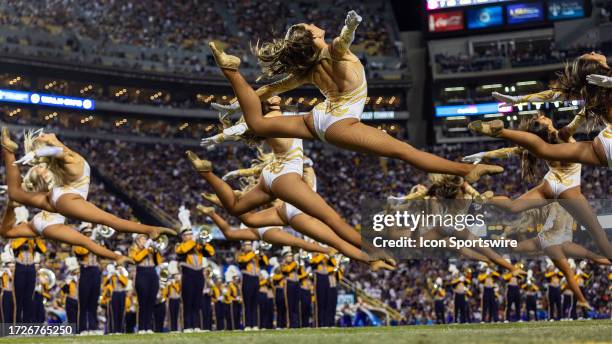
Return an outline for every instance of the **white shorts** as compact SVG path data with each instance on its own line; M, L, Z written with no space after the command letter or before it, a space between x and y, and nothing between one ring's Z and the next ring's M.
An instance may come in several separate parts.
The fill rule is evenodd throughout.
M275 179L285 174L292 173L296 173L302 176L303 174L303 160L300 156L292 159L280 162L274 161L269 164L263 169L262 174L263 179L264 183L268 190L272 190L272 185Z
M550 171L546 174L544 178L550 186L552 190L553 194L556 200L563 192L567 190L581 185L581 172L579 169L576 173L569 175L565 176L561 178L556 174Z
M44 229L52 225L63 224L65 223L65 217L61 215L56 213L52 213L45 211L41 211L34 216L31 223L37 233L38 232L42 236Z
M317 135L321 141L326 142L325 137L325 133L331 125L343 119L354 118L360 121L367 98L367 86L364 76L364 81L362 85L355 90L345 95L338 96L333 99L328 99L314 107L312 111L313 117L314 128Z
M265 233L270 230L273 229L283 229L280 227L260 227L262 228L257 228L257 231L259 235L259 240L264 240L263 238Z
M51 191L51 203L55 206L60 197L66 194L77 194L86 200L88 195L90 180L90 167L86 161L84 167L83 173L82 177L78 180L67 185L62 187L58 186L53 187Z
M303 213L301 210L290 204L285 202L284 204L285 216L288 222L291 221L292 218L298 215Z
M612 168L612 125L609 125L608 127L601 131L597 137L600 141L604 149L605 154L608 162L608 166Z

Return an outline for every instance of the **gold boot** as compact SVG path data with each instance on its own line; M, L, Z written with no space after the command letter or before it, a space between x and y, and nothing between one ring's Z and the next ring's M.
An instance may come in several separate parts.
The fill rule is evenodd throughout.
M215 208L213 207L207 207L200 204L195 208L203 214L207 216L209 216L214 213L215 213Z
M241 61L237 56L229 55L222 51L217 48L214 42L209 42L209 46L213 54L215 61L219 68L223 69L232 70L236 71L240 65Z
M222 207L222 204L216 194L204 193L200 193L200 196L209 202L214 204L215 205Z
M10 135L10 133L8 127L2 127L1 134L1 145L9 151L13 153L15 153L18 148L18 144L11 140Z
M196 171L201 172L211 172L212 170L212 164L211 162L207 160L203 160L198 157L197 154L189 150L186 153L188 158L191 162Z
M587 310L592 311L593 309L593 307L586 302L581 302L579 301L575 304L579 307L581 307L587 309Z
M502 129L504 129L504 122L501 120L496 120L485 122L478 120L473 122L469 123L468 128L472 131L479 134L493 137L497 137L501 132Z
M471 184L477 181L484 175L489 175L502 173L504 170L504 168L500 166L483 164L477 164L464 178L464 180Z

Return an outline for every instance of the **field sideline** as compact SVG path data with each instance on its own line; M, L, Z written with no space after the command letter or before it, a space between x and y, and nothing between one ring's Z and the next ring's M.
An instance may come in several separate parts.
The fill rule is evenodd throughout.
M237 331L225 332L132 335L58 337L16 338L1 338L0 342L15 343L123 343L140 344L163 343L167 344L203 342L210 343L244 343L248 344L267 343L309 344L332 343L374 343L378 344L393 343L434 343L438 344L483 343L564 343L591 342L612 343L612 320L607 320L588 321L515 323L511 324L477 324L426 326L381 327L373 328L274 330L251 332Z

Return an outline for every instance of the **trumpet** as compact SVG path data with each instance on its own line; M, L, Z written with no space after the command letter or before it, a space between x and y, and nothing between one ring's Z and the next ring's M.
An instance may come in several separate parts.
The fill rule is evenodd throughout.
M168 236L164 235L160 235L157 239L152 242L152 246L156 251L160 252L160 253L165 251L168 246L169 242Z
M107 226L101 225L97 225L97 226L93 228L92 235L92 240L97 241L101 239L108 239L112 237L115 233L115 230Z
M41 277L45 279L47 283L47 285L49 289L55 286L56 280L56 276L54 272L53 271L46 268L42 268L38 270L38 274L42 275Z
M208 243L213 240L212 239L212 234L209 226L201 226L196 238L196 242L200 244L204 244Z

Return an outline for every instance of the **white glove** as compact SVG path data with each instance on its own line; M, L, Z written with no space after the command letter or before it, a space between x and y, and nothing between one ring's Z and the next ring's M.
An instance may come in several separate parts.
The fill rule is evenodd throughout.
M24 165L29 163L36 158L36 156L35 152L30 152L28 153L20 159L14 162L13 165Z
M515 104L520 102L520 97L518 96L512 96L503 94L496 92L492 92L492 96L497 100L506 103L511 104Z
M222 180L225 181L238 177L239 175L238 171L233 171L229 172L222 177Z
M21 206L14 209L15 219L15 223L18 224L28 222L29 214L28 210L25 206Z
M249 129L246 123L242 122L243 123L240 123L230 127L223 130L223 134L226 136L239 136L243 134Z
M587 75L586 79L589 84L607 88L612 88L612 77L602 75L594 74L589 74L591 75Z
M481 162L485 156L486 153L484 152L481 152L474 154L463 157L462 160L463 162L477 164Z
M201 141L200 146L204 147L211 146L224 142L225 138L225 134L218 134L211 137L203 138Z
M225 105L217 103L211 103L211 107L214 109L223 113L220 117L222 116L224 117L240 111L242 110L238 101L235 102L228 105Z
M178 217L180 222L181 222L181 229L188 229L192 228L192 225L190 221L190 212L188 209L187 210L183 204L179 209Z
M350 10L352 11L349 11L345 20L345 24L348 28L353 29L357 27L361 22L362 21L362 17L357 14L354 10Z

